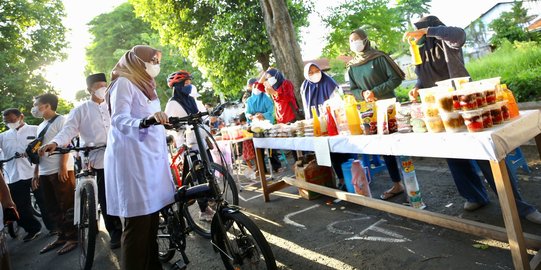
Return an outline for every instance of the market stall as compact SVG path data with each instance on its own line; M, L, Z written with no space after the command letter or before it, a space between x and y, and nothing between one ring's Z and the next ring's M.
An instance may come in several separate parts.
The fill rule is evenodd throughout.
M534 138L541 156L541 111L523 111L517 118L485 130L481 132L431 133L397 133L386 135L360 135L323 137L261 138L253 138L256 151L257 165L260 169L263 165L262 150L266 148L311 151L316 151L323 157L331 152L346 153L416 156L421 157L476 159L490 161L496 184L505 225L505 229L495 226L409 207L338 190L305 182L297 181L293 178L285 178L269 186L265 177L261 175L260 179L265 201L269 201L269 194L291 185L383 211L447 228L480 236L508 242L510 247L514 263L516 269L530 269L526 248L541 249L541 236L523 233L504 159L506 155L519 146ZM539 259L539 252L532 262L532 268Z

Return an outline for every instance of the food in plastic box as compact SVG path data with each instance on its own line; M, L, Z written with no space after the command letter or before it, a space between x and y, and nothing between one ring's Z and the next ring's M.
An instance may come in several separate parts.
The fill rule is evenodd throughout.
M509 109L507 103L507 101L501 101L497 103L501 108L502 113L502 117L504 121L508 121L510 118L510 114Z
M423 133L427 132L426 124L425 123L423 119L412 119L411 122L413 132L418 133Z
M479 110L463 111L461 113L465 124L469 132L479 132L483 130L483 126L482 111L481 109L477 109Z
M475 91L469 90L462 90L458 93L459 104L460 102L460 107L463 111L474 110L478 108L477 97Z
M453 97L453 93L451 92L442 92L444 93L439 93L437 96L437 105L441 113L442 112L451 112L454 110Z
M437 117L425 117L425 121L426 125L428 131L432 133L437 133L445 131L445 129L442 120L439 116L435 116Z
M435 117L439 115L439 112L438 107L435 106L431 104L422 104L422 110L424 117Z
M476 90L475 92L476 94L476 98L477 106L478 108L482 108L487 106L487 102L486 100L484 91L480 90Z
M427 88L419 89L418 92L420 96L422 104L423 103L429 103L433 104L436 102L436 98L435 95L439 88L440 87L434 87L430 88Z
M460 113L456 112L452 112L450 113L443 113L440 115L442 119L446 132L450 132L454 133L455 132L459 132L465 129L464 120Z
M488 107L488 108L490 111L491 116L493 124L494 125L498 125L502 124L504 120L503 121L502 109L500 105L498 104L493 104Z
M493 122L492 121L490 109L486 108L483 108L482 111L483 127L486 128L490 128L493 126Z

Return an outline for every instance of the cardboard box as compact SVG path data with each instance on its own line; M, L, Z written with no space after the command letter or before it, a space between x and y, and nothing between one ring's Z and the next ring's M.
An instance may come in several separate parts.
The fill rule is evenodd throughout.
M333 179L332 168L322 166L318 166L316 160L310 160L307 164L303 164L303 161L297 161L295 165L295 174L296 180L301 181L305 181L314 184L327 186L332 188L334 183ZM300 196L306 199L310 200L318 198L320 194L315 192L309 191L304 189L298 188Z

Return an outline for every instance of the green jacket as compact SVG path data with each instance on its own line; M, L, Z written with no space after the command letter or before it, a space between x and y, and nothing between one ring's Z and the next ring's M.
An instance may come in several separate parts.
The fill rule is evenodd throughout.
M360 66L352 66L349 68L348 73L350 84L350 89L358 101L359 100L364 100L362 92L366 90L370 90L374 92L374 96L378 99L386 99L395 97L394 90L396 88L401 84L402 80L384 56L380 56Z

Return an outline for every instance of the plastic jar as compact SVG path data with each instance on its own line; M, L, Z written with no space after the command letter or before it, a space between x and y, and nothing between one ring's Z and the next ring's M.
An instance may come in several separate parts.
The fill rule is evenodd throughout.
M428 132L435 133L444 132L445 130L442 120L439 116L435 116L437 117L425 117L425 121Z
M479 110L462 111L461 114L464 120L464 122L469 132L478 132L483 131L483 127L482 110L478 109Z
M438 93L436 96L438 110L443 113L446 112L446 113L453 112L454 108L453 99L453 93L451 92L445 92L441 93Z
M476 110L478 108L477 97L476 92L472 90L459 90L457 94L461 110L466 111L472 110Z
M502 109L500 105L498 104L493 104L486 108L490 110L490 112L493 124L494 125L498 125L502 124L504 120L503 121Z
M443 122L446 132L449 132L454 133L459 132L465 130L464 120L460 113L458 112L453 112L449 113L441 113L440 116Z
M509 109L507 103L507 101L501 101L497 103L501 108L502 113L502 117L504 121L506 121L510 120L510 114Z
M482 115L483 127L486 128L490 128L494 125L493 124L491 116L491 113L489 108L485 107L486 108L482 108Z

